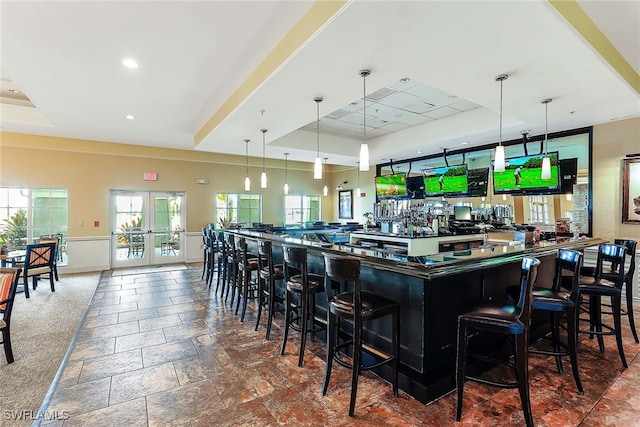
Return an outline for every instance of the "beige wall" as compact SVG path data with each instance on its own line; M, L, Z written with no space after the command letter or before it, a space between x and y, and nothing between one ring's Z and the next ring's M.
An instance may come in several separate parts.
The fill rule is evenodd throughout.
M185 191L187 200L187 231L197 231L215 218L215 193L230 192L242 193L246 169L244 157L207 153L85 141L8 133L0 133L0 186L67 188L69 192L69 237L104 236L109 234L109 189L161 191ZM259 178L262 167L262 158L250 158L250 176L252 180L252 193L263 193L263 222L281 224L283 220L284 196L282 190L284 183L284 160L266 160L269 189L259 189ZM288 161L288 176L291 195L321 195L324 181L313 181L311 164ZM322 197L322 219L334 222L333 200L337 198L330 173L327 181L331 190L328 198ZM143 172L157 172L158 181L143 181ZM209 179L209 185L194 184L197 178ZM93 227L94 221L100 221L100 227Z
M640 225L622 224L622 170L623 160L627 154L640 153L640 118L637 118L603 124L594 127L593 168L593 193L594 197L593 210L593 235L610 240L617 238L627 238L640 241Z
M69 235L73 237L108 235L109 189L173 191L186 191L187 197L188 231L195 231L215 217L215 193L220 192L243 192L242 184L245 173L245 157L181 150L176 150L6 133L0 133L0 186L57 187L69 189ZM593 169L594 196L593 231L594 236L610 239L621 237L640 240L640 225L621 224L622 160L627 154L640 152L640 119L636 118L594 126ZM323 201L322 218L329 222L337 221L337 191L332 187L344 181L348 181L343 188L354 190L354 221L363 222L362 214L372 210L375 199L373 180L375 168L360 173L360 186L366 197L356 197L357 175L355 166L351 168L334 166L328 178L330 193ZM278 224L282 223L284 161L266 160L270 186L264 193L263 222ZM289 182L292 194L320 195L324 182L311 180L311 164L289 161ZM261 192L258 186L262 163L260 158L250 158L250 174L255 192ZM142 181L143 172L157 172L159 179L155 182ZM209 178L209 185L195 185L195 178ZM100 228L92 227L95 220L100 221Z

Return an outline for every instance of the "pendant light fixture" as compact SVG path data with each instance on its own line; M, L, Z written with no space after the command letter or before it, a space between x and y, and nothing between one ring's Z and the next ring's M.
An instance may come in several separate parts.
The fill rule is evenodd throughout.
M361 193L360 184L360 162L357 162L357 184L356 193L356 197L360 197Z
M268 131L265 129L261 129L262 134L263 150L262 166L261 183L261 188L267 188L267 175L265 169L265 133Z
M547 180L551 179L551 165L550 158L548 155L548 104L553 100L550 98L542 99L541 103L545 105L545 138L544 142L545 146L544 152L545 152L542 163L541 180Z
M244 182L244 189L247 193L251 188L251 184L249 176L248 167L248 158L249 160L248 151L248 144L250 140L249 139L245 139L244 141L246 146L246 174Z
M285 196L289 194L288 177L288 157L289 153L284 153L285 157L285 177L284 192L283 190Z
M502 127L503 105L503 82L509 77L505 73L500 75L496 76L495 81L500 82L500 99L499 122L499 144L496 148L494 167L494 172L504 172L505 168L505 157L504 146L502 146Z
M319 105L324 99L320 97L313 98L316 103L317 109L317 156L314 163L314 179L318 180L322 178L322 162L319 151L320 139L319 122L320 124L319 111Z
M325 175L323 191L323 196L328 196L328 187L326 181L326 173ZM328 158L325 157L324 160L324 168L326 171L326 163L328 159Z
M366 77L370 75L370 70L363 69L359 71L359 75L363 78L363 141L360 148L359 166L359 170L364 171L369 171L369 148L366 139Z

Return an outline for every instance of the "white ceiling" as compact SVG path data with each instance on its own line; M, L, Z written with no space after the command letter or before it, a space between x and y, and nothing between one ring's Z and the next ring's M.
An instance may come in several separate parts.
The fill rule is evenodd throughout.
M499 84L493 79L504 72L510 76L504 83L504 140L519 138L522 129L530 129L533 136L545 132L543 98L553 98L549 111L549 132L640 116L640 95L633 87L640 72L640 1L582 1L577 2L633 69L632 78L621 76L619 66L600 55L547 1L350 1L303 41L289 31L308 13L317 14L312 1L208 1L186 2L6 1L0 0L2 92L1 126L4 131L244 155L244 139L251 139L250 155L261 156L261 128L267 129L267 157L283 159L283 152L290 152L290 160L312 161L316 154L316 105L313 98L321 95L320 116L330 116L342 109L352 112L338 119L322 118L320 152L331 164L356 165L360 142L363 83L358 71L365 68L372 70L366 82L368 98L386 87L417 97L410 104L389 102L393 98L367 101L367 139L370 144L372 163L407 158L461 147L463 141L470 147L498 141ZM293 43L292 53L265 72L262 66L274 58L274 49L281 40ZM8 89L19 89L37 108L22 101L8 100ZM438 97L438 108L417 113L408 110ZM135 58L141 66L133 70L121 66L125 57ZM398 81L408 77L415 93ZM200 131L211 118L213 125ZM412 117L395 117L403 112ZM136 120L124 119L130 113Z

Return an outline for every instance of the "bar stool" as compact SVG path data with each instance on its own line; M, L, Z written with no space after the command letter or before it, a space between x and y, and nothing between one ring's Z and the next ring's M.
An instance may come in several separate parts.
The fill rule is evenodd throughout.
M257 241L258 249L259 270L258 293L258 312L255 330L257 331L260 322L263 305L268 307L268 313L266 334L265 338L269 341L272 322L275 312L275 302L282 302L282 299L276 295L276 290L275 283L280 280L284 280L284 268L282 264L275 265L271 241L260 239Z
M226 257L224 261L225 266L223 279L225 283L225 303L231 293L231 306L235 298L235 292L237 277L237 253L235 241L235 236L231 233L225 233L224 238Z
M361 371L376 368L391 362L392 374L392 386L394 396L398 397L398 370L400 325L399 316L399 304L383 296L362 290L360 279L360 260L356 258L324 254L325 274L325 290L328 302L327 311L327 351L326 366L322 394L326 394L329 384L333 361L352 370L351 396L349 410L349 416L354 416L354 412L357 392L358 378ZM391 352L386 352L363 344L363 322L391 315L392 319L391 336ZM340 330L340 319L345 319L353 324L353 336L341 344L339 340ZM353 346L352 360L351 364L339 356L339 352ZM363 350L378 360L368 365L364 365L361 356ZM352 290L347 291L348 285L352 285ZM334 289L338 290L337 294Z
M506 388L518 388L525 420L528 427L534 426L530 403L528 371L528 345L532 307L532 291L537 275L537 271L540 261L535 258L524 257L522 261L518 303L514 306L510 305L503 306L485 305L458 317L458 339L456 372L457 402L456 421L460 420L462 413L462 402L465 379L488 385ZM515 363L507 362L485 355L467 353L469 336L476 331L486 331L515 337ZM516 382L499 382L479 377L467 375L467 356L488 362L503 363L516 371Z
M624 368L628 367L623 349L621 331L621 293L625 280L625 269L626 247L621 245L611 244L599 244L596 268L594 277L580 276L580 294L589 296L588 308L589 314L589 319L580 318L581 321L587 321L591 324L589 331L579 331L597 336L600 351L604 353L604 335L615 335L619 354ZM602 304L601 300L603 296L610 297L614 326L602 323ZM618 266L617 274L606 275L604 265L606 261Z
M307 248L298 246L283 245L285 290L285 313L283 338L280 355L284 355L290 326L294 330L301 332L298 366L302 367L307 334L311 333L313 338L314 333L325 329L321 328L314 328L315 318L315 295L323 291L323 276L315 274L308 273L307 262ZM298 304L293 299L294 293L298 296ZM311 316L311 328L307 327L309 318ZM292 317L295 311L296 316Z
M244 322L248 299L250 293L255 293L256 289L255 285L256 281L252 281L252 273L257 272L259 267L258 258L254 255L249 253L247 249L247 243L244 237L237 238L238 262L237 268L238 272L238 296L235 313L237 316L241 297L243 301L241 317L241 322Z
M218 252L217 240L215 234L214 230L207 228L205 232L206 234L205 241L206 239L207 266L206 281L208 284L209 289L213 282L213 277L216 272L216 268L215 257ZM217 293L217 287L216 290Z
M529 349L529 354L540 354L554 356L559 374L563 374L563 369L561 356L569 356L576 385L580 394L584 393L578 370L577 355L577 346L580 290L579 289L579 273L583 257L580 252L560 249L555 260L555 274L551 288L536 286L533 290L532 309L549 312L551 319L551 333L544 338L549 338L553 346L553 351L547 350L535 350ZM560 317L566 313L567 343L560 341ZM507 289L508 303L513 304L519 295L519 287L512 286Z
M626 254L629 258L627 271L625 273L625 277L624 281L625 285L626 309L621 308L621 315L627 315L628 319L633 336L636 343L640 343L635 325L633 307L633 280L635 272L635 256L637 248L637 242L633 240L623 239L615 239L614 244L625 246L627 249ZM606 279L610 280L614 280L618 272L618 265L610 264L609 268L603 268L602 276ZM582 267L580 273L584 276L595 276L595 267ZM605 314L612 314L612 312L602 312ZM601 303L603 306L608 304Z
M218 256L217 265L218 275L216 281L216 294L220 288L220 298L224 295L226 286L225 285L227 269L228 246L225 240L225 233L221 231L217 234L216 242L218 249ZM222 286L220 287L221 282Z
M208 268L208 254L207 247L208 249L206 233L207 227L202 227L202 231L203 249L203 263L202 279L203 281L204 279L206 283L205 276L206 272L207 274Z

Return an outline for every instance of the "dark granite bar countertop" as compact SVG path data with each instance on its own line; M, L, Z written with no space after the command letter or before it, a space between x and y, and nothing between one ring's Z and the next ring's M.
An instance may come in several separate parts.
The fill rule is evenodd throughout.
M251 239L267 239L280 244L295 244L307 246L309 252L320 254L324 252L342 255L354 256L361 259L361 265L430 280L453 274L457 274L495 267L502 264L519 262L523 256L540 257L553 254L560 249L582 250L587 247L597 245L606 241L599 238L591 238L574 240L566 239L555 242L537 242L533 244L524 244L512 246L506 245L487 245L483 247L462 251L448 252L416 257L396 254L390 251L340 244L321 243L296 238L282 237L262 232L238 230L226 230L232 233L244 236Z

